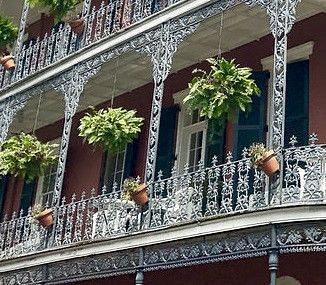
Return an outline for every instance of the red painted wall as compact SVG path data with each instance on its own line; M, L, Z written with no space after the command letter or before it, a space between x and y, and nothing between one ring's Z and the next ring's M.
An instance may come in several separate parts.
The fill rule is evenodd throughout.
M326 284L326 273L325 269L326 259L326 253L301 253L292 255L290 254L286 255L282 255L279 262L280 269L278 275L279 276L287 275L291 276L300 281L302 285L322 285Z
M38 37L43 38L46 33L50 34L52 27L54 23L54 20L52 16L47 15L43 13L42 12L40 16L41 18L35 22L32 23L27 26L26 31L28 34L28 38L31 39L35 39Z
M187 267L169 270L161 270L144 273L144 285L202 285L268 285L270 278L268 267L268 257L261 257L232 261L228 261L203 265ZM326 253L299 253L301 254L281 255L279 259L279 270L277 276L290 276L298 280L303 285L322 285L326 284L326 272L324 269L326 258ZM118 277L92 280L88 281L71 283L75 285L91 285L95 284L100 285L104 284L117 285L135 285L135 275L129 275Z

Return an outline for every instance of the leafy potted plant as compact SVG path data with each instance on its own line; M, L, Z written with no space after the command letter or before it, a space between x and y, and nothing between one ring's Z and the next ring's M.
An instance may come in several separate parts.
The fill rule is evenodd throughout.
M75 33L80 34L84 31L84 19L77 17L78 13L78 8L79 10L82 0L27 0L31 7L37 7L43 9L48 9L50 14L54 17L55 22L57 23L61 22L66 19L68 22L71 28Z
M206 60L210 63L210 71L208 72L198 69L196 69L192 72L200 75L195 76L189 84L189 93L184 99L184 104L191 110L200 109L200 116L205 116L210 119L218 119L224 123L226 119L235 120L238 110L245 111L249 110L252 102L252 96L261 94L254 80L250 78L251 74L251 68L241 67L233 62L234 60L229 61L223 58L219 59L210 58Z
M106 150L113 154L117 153L124 150L128 143L132 142L138 135L144 119L140 117L136 117L136 111L132 110L126 110L122 108L111 108L107 109L102 109L88 113L80 120L79 132L79 136L83 137L87 140L89 144L100 145Z
M32 217L40 223L43 227L47 228L54 224L53 214L53 210L51 208L45 209L44 206L40 205L41 204L37 204L33 207L32 212Z
M57 146L56 144L42 143L33 135L22 133L13 136L0 144L0 175L7 175L7 174L24 177L28 181L33 181L34 179L43 175L45 170L56 161L57 157L53 152Z
M279 163L273 150L269 150L261 143L255 143L250 146L248 153L252 165L260 168L270 177L279 170Z
M18 27L14 24L13 23L10 18L2 16L0 16L0 62L4 67L7 71L15 67L14 57L8 52L8 48L11 48L17 38L18 34Z
M132 200L137 204L143 206L148 202L148 196L146 191L146 187L147 187L144 183L140 183L140 181L139 177L135 178L128 178L124 180L123 187L123 191L122 198L126 200Z

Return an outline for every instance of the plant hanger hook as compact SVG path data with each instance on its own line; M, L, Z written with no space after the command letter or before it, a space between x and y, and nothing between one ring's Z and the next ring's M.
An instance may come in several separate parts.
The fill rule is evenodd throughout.
M222 55L222 50L221 46L223 33L224 17L224 12L222 9L220 20L219 30L218 37L218 55L217 53L218 59L221 59Z
M35 131L37 126L39 113L40 109L41 102L42 98L42 94L41 92L39 97L37 109L34 122L32 130L32 134L35 135Z
M112 92L111 103L111 109L113 108L115 93L116 89L117 77L117 72L119 65L119 57L117 57L115 70L114 79Z

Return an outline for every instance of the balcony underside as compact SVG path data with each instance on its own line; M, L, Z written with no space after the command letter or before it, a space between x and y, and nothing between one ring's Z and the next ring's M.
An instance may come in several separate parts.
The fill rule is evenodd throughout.
M87 84L78 109L82 110L91 105L96 105L111 99L113 92L116 96L133 90L148 83L152 82L152 65L149 58L134 52L130 52L121 56L117 59L103 65L99 73ZM221 46L223 52L227 52L251 42L256 41L269 34L269 19L263 9L255 7L251 7L241 4L226 12L224 16ZM173 60L171 74L217 54L219 39L220 17L216 16L204 21L194 33L186 38L180 46ZM3 96L9 96L33 86L45 83L50 75L54 76L79 61L84 61L93 56L95 50L101 50L101 47L127 42L128 34L139 28L137 25L129 30L123 31L112 38L92 45L88 48L62 61L62 64L56 63L49 69L38 73L24 80L16 86L3 93ZM43 95L42 106L38 122L38 127L42 127L60 119L64 117L63 97L52 91ZM12 127L13 132L30 129L39 100L38 96L34 96L18 116L19 120L15 121ZM300 4L298 8L298 21L325 11L325 3L309 0ZM148 23L144 22L140 27L148 28Z
M212 230L208 235L201 231L199 235L192 238L184 237L182 241L172 239L172 232L166 230L164 235L170 237L165 239L164 243L155 243L146 244L146 240L155 238L155 233L151 232L142 236L145 242L139 236L129 237L124 242L136 240L140 242L139 244L131 244L122 248L109 249L118 244L115 240L99 242L91 247L87 245L81 245L77 248L67 249L63 252L57 251L41 253L32 257L27 257L20 260L14 260L10 263L2 262L0 281L4 284L32 284L42 282L49 284L67 284L68 282L135 273L141 255L144 259L144 271L167 270L173 268L240 259L266 256L272 248L272 227L269 225L226 233L213 234L218 231L218 224L212 225ZM294 254L304 252L323 252L326 248L326 226L325 221L316 221L312 222L280 224L277 228L277 246L282 258L282 254ZM279 216L284 214L274 212ZM12 271L6 274L7 269Z

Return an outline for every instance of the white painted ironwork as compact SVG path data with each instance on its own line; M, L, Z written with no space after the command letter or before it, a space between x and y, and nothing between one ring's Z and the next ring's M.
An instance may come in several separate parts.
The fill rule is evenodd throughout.
M85 24L85 30L82 36L78 36L73 32L68 24L59 26L56 31L53 28L50 34L45 34L44 38L37 38L35 42L31 41L28 47L22 44L29 7L25 2L23 9L18 39L15 50L15 55L17 66L13 74L0 67L0 90L6 88L11 84L23 79L68 56L80 49L123 30L128 27L172 5L180 0L171 1L171 3L161 4L160 1L145 1L140 3L140 1L110 0L108 2L102 1L100 7L91 6L91 1L85 0L84 2L82 14Z
M313 134L310 145L299 147L294 146L295 140L291 140L292 146L284 150L283 155L285 170L282 192L277 197L269 201L269 189L266 185L266 175L257 169L252 169L245 149L242 160L233 161L231 155L227 156L226 163L219 165L215 156L210 167L206 167L201 163L197 171L190 172L188 165L180 176L174 168L169 178L163 180L160 172L157 180L151 184L152 194L149 205L143 209L143 222L140 227L139 207L132 202L123 200L120 192L116 188L110 189L103 187L101 194L96 195L94 189L88 198L84 192L81 197L72 196L69 201L64 197L59 205L54 208L56 222L52 230L52 236L48 235L47 231L37 225L31 223L31 211L24 217L22 212L17 216L15 212L10 219L0 223L0 256L2 260L49 248L59 247L65 245L73 245L79 242L121 237L129 233L186 223L236 214L242 214L283 206L309 204L325 204L326 190L325 181L326 145L316 144L316 138Z

